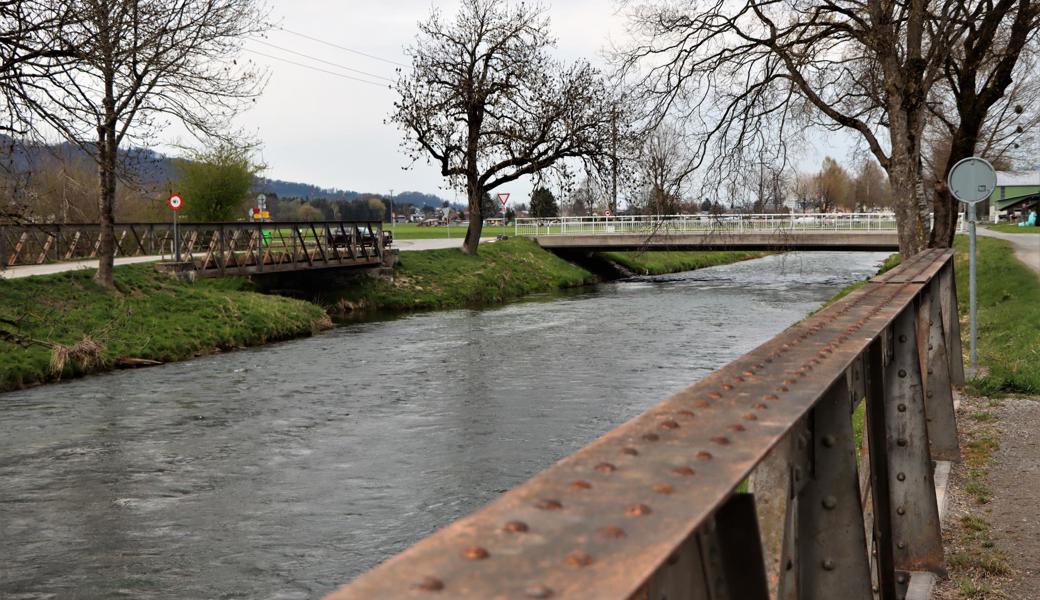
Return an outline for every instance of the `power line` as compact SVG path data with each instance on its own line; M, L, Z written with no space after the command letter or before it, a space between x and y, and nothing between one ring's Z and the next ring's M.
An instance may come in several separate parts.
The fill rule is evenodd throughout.
M395 80L380 75L359 70L341 64L326 60L310 55L287 48L281 47L256 38L249 38L251 41L285 52L342 69L372 78L384 80L392 83Z
M278 27L279 30L313 41L351 53L366 57L375 60L403 67L409 67L410 65L377 56L361 51L330 42L302 33L287 29L283 27Z
M389 90L390 86L383 84L366 80L359 78L346 75L332 71L286 59L281 57L271 55L247 48L245 51L254 54L283 62L304 68L346 79L367 84Z

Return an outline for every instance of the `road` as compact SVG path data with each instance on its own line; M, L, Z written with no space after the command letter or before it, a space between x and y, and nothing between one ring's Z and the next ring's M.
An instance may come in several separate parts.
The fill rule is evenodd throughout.
M98 260L80 261L35 265L18 266L0 270L0 279L13 279L34 276L47 275L70 271L89 269L98 269ZM419 239L395 241L394 247L402 251L420 251L461 247L462 239ZM160 256L144 256L138 257L116 258L115 264L120 265L155 262L165 258ZM496 238L482 238L481 243L492 243Z
M1014 250L1016 257L1034 271L1040 274L1040 233L1035 234L1029 233L1013 234L994 231L981 227L976 230L979 235L998 238L1011 242Z

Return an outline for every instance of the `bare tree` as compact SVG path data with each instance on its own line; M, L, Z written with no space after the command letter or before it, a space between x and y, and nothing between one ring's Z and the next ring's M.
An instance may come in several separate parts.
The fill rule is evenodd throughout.
M644 197L645 209L649 214L673 214L679 211L680 204L688 182L695 170L695 159L686 146L685 139L675 127L664 121L648 133L642 146L642 150L637 160L637 176L634 180L636 184L638 194Z
M243 37L265 29L257 0L70 0L78 20L62 29L62 40L75 50L73 57L48 66L44 77L21 82L22 95L45 123L93 157L98 166L101 236L96 280L103 286L114 288L112 268L114 256L113 221L121 146L129 141L144 143L171 122L179 122L195 135L218 138L227 134L231 117L259 92L264 82L263 74L235 60Z
M568 159L584 160L586 166L605 171L610 167L614 119L611 90L597 71L584 61L565 66L550 58L548 51L554 45L542 7L508 0L463 0L459 13L448 23L437 10L421 25L417 45L410 49L412 68L395 86L400 96L391 119L408 135L405 145L414 161L425 156L439 167L442 175L467 192L470 219L463 250L471 254L476 252L485 215L481 208L481 198L488 192L524 176L533 175L547 169L563 169Z
M641 2L633 10L633 24L644 40L623 56L622 69L648 91L648 99L659 112L680 110L687 118L702 123L702 155L731 171L745 168L750 156L783 154L777 141L796 135L808 123L857 134L888 174L895 197L901 252L909 256L926 247L929 205L922 191L922 141L927 120L929 96L940 80L948 77L950 48L971 36L973 17L986 12L1007 14L1016 2L1028 4L1033 0L865 0L781 0L718 0L704 4L693 0ZM980 44L981 56L991 58L999 52L990 45Z

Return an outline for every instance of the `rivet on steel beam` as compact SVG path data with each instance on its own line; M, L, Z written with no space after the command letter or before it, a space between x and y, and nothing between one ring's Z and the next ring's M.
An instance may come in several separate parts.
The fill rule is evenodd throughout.
M651 510L647 505L643 504L634 504L627 507L625 511L627 515L632 516L644 516L650 514Z
M933 370L932 368L928 368L927 370L927 374L931 375L933 374Z
M503 530L510 533L525 533L529 531L529 528L527 524L521 521L509 521L503 526Z
M755 375L755 371L753 370L746 370L742 372L742 375L746 377L751 377Z
M731 442L727 437L723 436L716 436L711 438L711 442L721 445L727 445Z
M901 403L897 406L897 410L900 412L906 412L907 408L906 404L902 403Z
M907 581L907 577L905 574L901 573L899 574L898 574L896 579L897 583L901 584L905 584Z
M604 473L611 473L616 470L616 466L610 463L605 462L597 464L594 468L595 470Z
M707 394L709 398L714 399L719 399L721 398L721 394L719 392L713 391L714 392L710 392Z
M898 438L897 441L897 445L901 447L903 447L907 446L908 442L909 441L905 438Z
M788 379L783 382L786 385L792 385L796 383L797 383L797 381L793 379Z
M632 447L625 447L620 451L624 454L632 456L637 456L639 453L637 449Z
M464 558L471 560L483 560L489 557L488 551L482 547L478 546L473 546L466 549L463 554Z
M425 576L416 584L416 588L422 591L433 592L437 592L444 589L444 582L437 578L432 576Z
M742 416L743 420L754 421L758 419L758 416L753 413L747 413Z
M755 365L754 366L754 370L756 371L764 369L764 365L763 363L759 363Z
M678 415L685 418L695 418L696 414L692 411L683 409L677 412Z
M695 474L695 470L688 466L679 466L672 469L672 472L678 475L683 476L692 476Z
M789 391L789 388L785 386L780 386L775 389L779 393L785 393Z
M929 350L933 350L934 348L933 344L929 344L928 347Z
M905 481L906 477L904 473L901 472L897 474L897 480L900 481Z
M926 395L927 395L928 398L933 398L934 394L935 393L931 390L929 390Z
M696 458L703 461L708 460L712 460L713 456L710 452L704 451L700 451L696 454Z
M837 505L837 499L833 496L827 496L823 498L822 503L823 507L829 510L833 510Z
M676 429L680 427L679 423L673 420L666 420L661 422L659 426L664 429Z
M679 559L679 557L678 553L673 553L673 554L669 556L666 562L667 565L672 566L678 563Z
M665 483L658 483L653 486L654 492L665 495L673 494L674 490L673 486Z
M897 548L901 549L905 549L906 545L906 543L901 541L897 543Z
M653 442L657 441L661 438L658 434L651 432L643 434L642 439Z
M898 376L901 378L905 378L907 375L907 371L904 369L900 369L898 372Z
M799 450L807 448L808 441L807 436L803 433L798 436L797 441L797 446Z
M827 558L822 561L821 565L823 569L829 571L834 570L835 566L835 562L831 559Z
M825 447L830 448L834 446L836 442L835 436L828 434L822 437L822 443Z
M763 400L768 401L770 402L779 400L778 396L774 394L767 394L762 397Z
M599 529L598 534L601 538L612 539L618 539L624 537L625 533L622 528L615 526L608 526Z
M902 515L900 516L905 515L905 511L906 512L904 507L901 506L897 508L897 514Z
M706 408L710 406L710 402L707 402L709 401L703 399L699 399L694 402L694 406L698 408Z
M550 598L553 594L552 589L542 584L536 584L527 587L524 592L527 597L541 599Z
M569 486L571 490L587 490L592 488L592 485L588 481L582 480L576 480L571 482Z
M903 334L902 334L898 336L898 341L901 343L906 343L907 341L907 336Z
M734 386L728 383L724 384L723 383L720 387L725 391L727 391L732 390Z
M769 409L767 405L763 403L759 403L753 406L753 408L757 410L764 410Z
M746 430L746 429L742 424L736 423L738 424L733 424L728 426L727 429L732 432L741 432Z
M540 499L535 505L536 508L543 510L559 510L563 508L562 503L557 500L553 499Z
M580 568L590 565L593 561L590 555L581 551L575 551L567 555L565 562L569 565Z
M794 479L796 482L800 482L802 478L802 471L801 467L797 466L796 465L793 469L793 475Z

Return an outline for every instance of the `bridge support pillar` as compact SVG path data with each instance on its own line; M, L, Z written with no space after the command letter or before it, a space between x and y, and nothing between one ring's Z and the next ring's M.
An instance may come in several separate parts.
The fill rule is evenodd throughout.
M175 262L171 261L169 262L162 262L156 263L157 270L181 281L190 282L194 282L197 277L197 271L196 266L193 261L189 261Z

